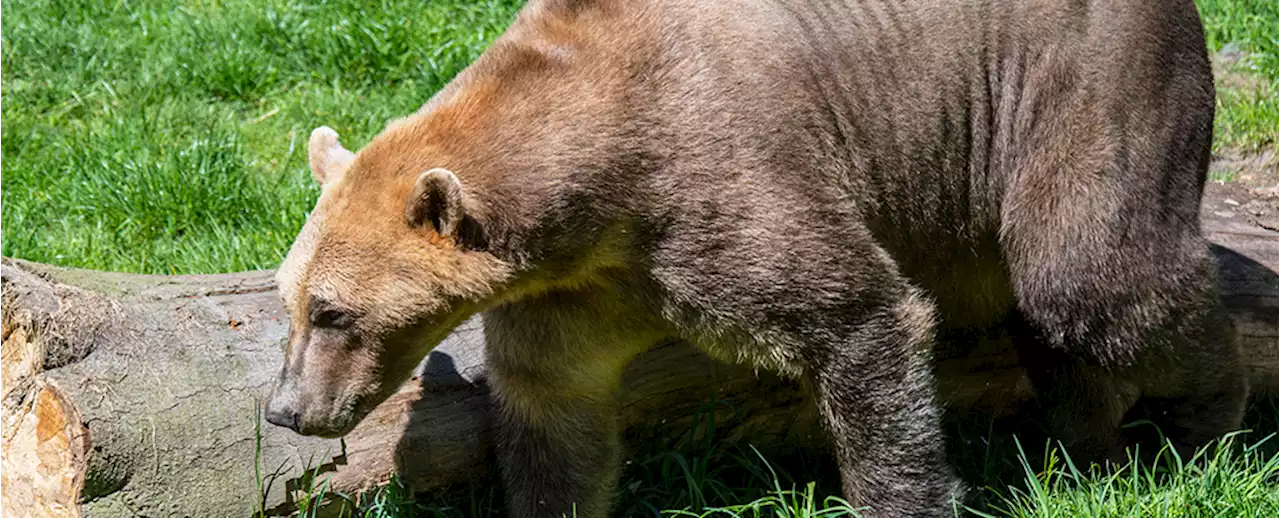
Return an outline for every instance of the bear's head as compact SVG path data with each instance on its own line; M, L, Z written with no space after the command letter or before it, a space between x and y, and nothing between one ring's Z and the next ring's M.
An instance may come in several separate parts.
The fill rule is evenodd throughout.
M469 209L473 203L456 174L442 167L410 172L403 161L378 158L403 154L355 154L342 147L334 130L321 126L310 135L309 158L313 176L323 186L320 198L278 271L276 281L291 323L283 367L266 407L267 421L308 435L339 436L349 432L370 410L390 395L406 380L420 360L501 286L509 276L508 265L485 250L483 227Z

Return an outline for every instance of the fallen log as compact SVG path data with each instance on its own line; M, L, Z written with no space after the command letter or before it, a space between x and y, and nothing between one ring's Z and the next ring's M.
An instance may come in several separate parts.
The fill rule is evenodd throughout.
M463 325L423 363L415 377L343 440L310 439L262 423L258 407L278 369L287 327L269 272L167 277L73 270L7 259L3 263L3 331L2 510L9 516L63 517L166 516L236 516L287 514L321 480L331 492L352 495L386 482L392 473L414 490L484 477L492 469L481 332L476 319ZM640 357L627 371L621 414L631 444L655 439L687 440L699 434L697 417L713 411L718 432L730 440L748 440L767 453L822 445L812 412L795 385L763 372L718 363L679 343L670 343ZM1277 233L1206 213L1205 226L1219 260L1224 298L1236 321L1256 396L1275 398L1277 386ZM998 334L939 346L938 380L949 412L1011 413L1032 396L1009 343Z

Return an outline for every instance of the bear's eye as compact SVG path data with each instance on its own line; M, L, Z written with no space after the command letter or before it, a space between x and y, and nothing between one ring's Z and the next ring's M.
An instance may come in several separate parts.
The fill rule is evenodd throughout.
M323 310L313 311L310 318L312 326L320 328L341 329L345 329L351 325L351 317L347 314L341 311L333 309L325 309Z

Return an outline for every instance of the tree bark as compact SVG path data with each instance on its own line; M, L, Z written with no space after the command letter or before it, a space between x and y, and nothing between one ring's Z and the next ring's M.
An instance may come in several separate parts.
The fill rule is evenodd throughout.
M258 406L278 370L288 322L278 303L270 272L168 277L73 270L7 259L3 263L3 411L2 416L3 510L9 516L67 517L162 516L242 516L289 513L314 484L326 483L328 491L353 495L384 483L393 472L413 490L486 477L492 469L481 331L477 319L464 324L419 367L418 375L342 441L303 437L262 423ZM628 368L620 414L631 445L657 439L684 441L697 436L711 414L719 435L750 442L766 453L824 447L814 414L796 384L753 369L716 363L682 343L669 343L643 355ZM1207 212L1204 225L1219 260L1224 299L1236 320L1256 397L1277 396L1277 233ZM1010 344L999 333L939 345L938 386L950 414L980 411L999 415L1014 412L1032 396Z

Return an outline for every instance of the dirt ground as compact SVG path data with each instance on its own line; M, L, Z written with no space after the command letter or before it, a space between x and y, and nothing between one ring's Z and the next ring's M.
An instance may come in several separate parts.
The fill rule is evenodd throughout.
M1225 181L1210 180L1206 186L1205 201L1202 207L1202 214L1206 217L1214 217L1242 221L1254 226L1274 231L1279 230L1280 206L1278 198L1278 161L1274 149L1255 154L1245 154L1228 152L1214 158L1209 171L1215 173L1230 173L1231 180Z

